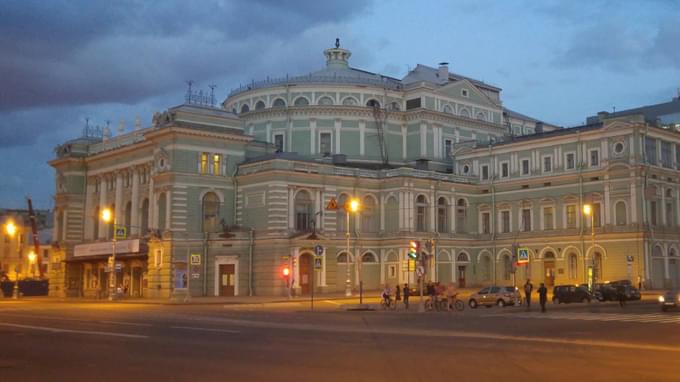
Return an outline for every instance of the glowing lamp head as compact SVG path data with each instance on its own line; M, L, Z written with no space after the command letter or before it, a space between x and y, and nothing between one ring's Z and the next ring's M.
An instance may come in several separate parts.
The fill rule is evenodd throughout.
M32 250L28 255L28 259L30 263L35 263L37 257L35 253Z
M359 200L356 198L352 198L349 203L349 210L352 212L356 212L359 210L360 206Z
M11 221L7 223L5 227L6 233L11 236L14 236L17 230L17 228L14 222Z
M106 222L110 222L113 218L113 214L111 210L112 209L106 208L101 212L101 219Z
M583 213L586 215L590 215L592 213L592 209L590 205L588 204L587 204L583 206Z
M282 276L284 277L288 277L290 274L290 269L288 267L284 267L282 270Z

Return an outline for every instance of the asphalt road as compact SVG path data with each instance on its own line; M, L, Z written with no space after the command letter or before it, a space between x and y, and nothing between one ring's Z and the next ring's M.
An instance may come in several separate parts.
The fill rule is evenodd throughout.
M0 304L0 381L296 381L572 381L680 381L680 312L661 313L654 303L634 303L623 309L612 303L550 307L546 314L515 307L422 313L399 311L351 312L340 311L335 301L318 301L314 313L303 300L280 304L172 306L112 303L75 303L2 300Z

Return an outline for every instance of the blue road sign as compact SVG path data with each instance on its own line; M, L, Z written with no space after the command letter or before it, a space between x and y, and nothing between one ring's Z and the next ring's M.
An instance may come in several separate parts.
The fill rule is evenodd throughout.
M316 256L321 256L323 255L324 247L320 245L316 245L314 249Z

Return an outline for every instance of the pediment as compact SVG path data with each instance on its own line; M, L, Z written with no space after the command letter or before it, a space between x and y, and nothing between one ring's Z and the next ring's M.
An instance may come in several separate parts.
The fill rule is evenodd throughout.
M453 99L463 102L469 102L476 103L482 106L493 107L498 107L498 105L494 102L476 86L466 78L458 81L452 82L436 90L436 92ZM468 89L468 97L463 96L462 93L463 89Z

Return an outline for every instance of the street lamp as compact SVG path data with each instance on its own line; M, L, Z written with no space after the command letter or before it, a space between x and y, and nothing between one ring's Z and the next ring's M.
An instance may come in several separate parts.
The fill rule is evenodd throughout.
M583 212L586 216L590 216L591 222L591 250L594 251L595 235L594 216L594 212L592 206L586 203L583 207ZM592 292L592 287L593 281L592 274L588 276L587 269L587 250L584 256L584 267L586 272L586 276L589 288ZM592 259L591 263L594 264L594 252L592 255Z
M112 254L109 258L110 273L109 286L109 294L108 298L111 302L114 298L115 290L115 267L116 245L116 217L110 208L104 208L101 213L101 218L104 222L108 223L112 222L113 224L112 250Z
M345 206L346 214L346 276L346 296L349 297L352 295L351 279L350 262L350 212L356 213L360 208L360 202L358 198L350 198L347 202Z
M19 277L19 267L18 263L15 267L15 282L13 288L13 294L12 299L18 299L19 295L18 277ZM11 237L9 238L13 238L17 232L17 227L14 222L10 220L10 221L5 224L5 232ZM20 246L19 251L19 257L21 254L22 248Z

